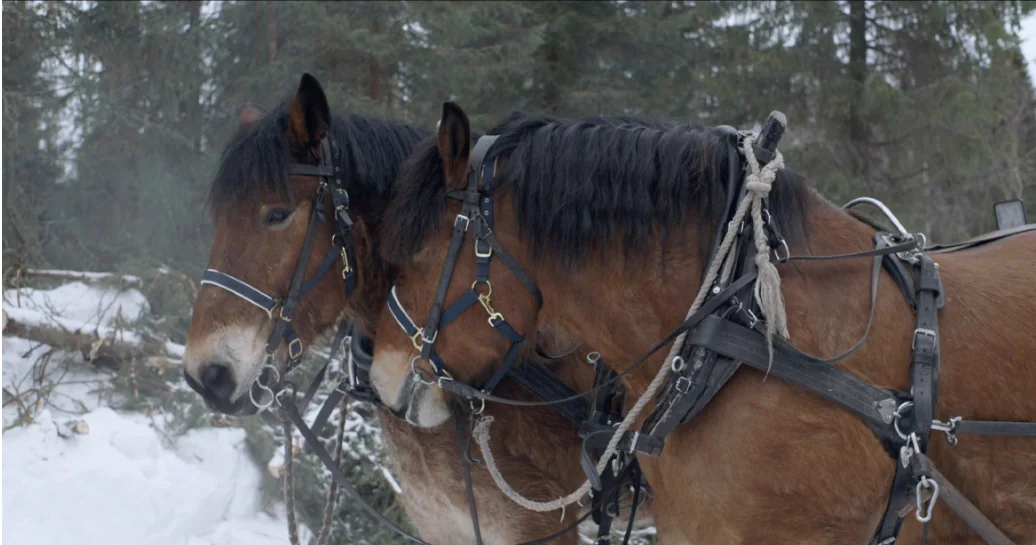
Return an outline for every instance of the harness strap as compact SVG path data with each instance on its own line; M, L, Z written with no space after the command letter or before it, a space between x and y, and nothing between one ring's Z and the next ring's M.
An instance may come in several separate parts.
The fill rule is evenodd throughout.
M773 363L769 363L764 339L755 331L717 317L708 316L691 335L692 342L738 360L758 370L772 374L808 390L849 411L869 424L882 439L890 439L892 418L897 402L895 396L885 390L874 387L846 371L830 364L830 360L819 359L798 350L783 342L775 343Z
M453 418L456 424L457 449L459 457L461 458L461 467L466 489L466 495L474 533L476 545L482 545L483 542L480 527L478 513L472 480L471 469L471 463L468 454L468 444L464 427L460 414L455 413Z
M576 391L559 378L557 374L544 365L533 361L526 361L519 365L513 366L508 374L522 386L545 400L571 397ZM577 426L588 418L588 405L581 397L557 404L553 406Z
M911 460L911 466L914 477L934 480L937 486L935 493L938 499L942 499L951 510L990 545L1016 545L1003 532L977 509L974 505L935 468L931 460L924 453L917 453ZM937 498L933 494L932 503Z
M955 434L1005 435L1008 436L1036 436L1036 422L1020 422L986 421L961 420L952 425L951 432Z

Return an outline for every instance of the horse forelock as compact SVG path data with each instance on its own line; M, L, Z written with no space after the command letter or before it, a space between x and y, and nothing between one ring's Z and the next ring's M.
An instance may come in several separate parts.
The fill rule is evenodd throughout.
M284 201L292 202L292 187L288 167L302 152L289 136L291 101L284 101L268 115L249 126L238 130L222 152L216 174L210 187L207 204L212 214L218 216L225 214L228 208L254 205L263 191L276 192ZM341 165L352 200L363 203L373 200L372 211L379 212L388 196L399 167L417 142L430 132L423 128L351 114L335 116L331 129L335 142L341 151Z

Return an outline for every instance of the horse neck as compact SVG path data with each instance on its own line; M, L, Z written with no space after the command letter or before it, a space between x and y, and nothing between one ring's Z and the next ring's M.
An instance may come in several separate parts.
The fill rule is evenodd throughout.
M615 369L623 371L675 328L684 318L698 292L703 266L696 251L670 250L663 269L656 260L627 270L598 258L582 272L561 274L551 272L551 281L542 285L545 306L540 316L541 323L553 323L596 348ZM779 267L792 345L820 357L834 356L851 347L864 333L870 305L871 258L810 262L789 262ZM910 347L898 341L897 332L909 331L912 315L900 292L886 275L881 275L874 324L867 343L848 364L864 378L882 383L901 382L894 368L881 363L902 360L898 352ZM806 247L792 247L794 254L831 255L872 249L875 230L817 195L811 194L807 216L810 239ZM658 372L671 344L658 351L646 364L626 378L631 393L642 392ZM683 240L696 240L692 232ZM609 255L621 255L621 249Z

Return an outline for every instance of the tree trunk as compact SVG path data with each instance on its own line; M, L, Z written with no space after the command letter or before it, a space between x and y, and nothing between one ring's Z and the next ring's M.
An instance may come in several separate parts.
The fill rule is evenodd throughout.
M861 109L864 98L867 73L866 6L864 0L850 0L849 75L853 86L849 111L849 128L851 142L857 146L865 144L867 140L866 127L861 117Z

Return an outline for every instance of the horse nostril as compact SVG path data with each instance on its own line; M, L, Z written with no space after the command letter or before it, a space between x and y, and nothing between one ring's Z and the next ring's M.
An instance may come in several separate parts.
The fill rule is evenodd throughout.
M201 376L201 383L204 389L214 400L225 401L229 401L234 391L236 386L231 369L226 365L218 363L213 363L206 367Z

